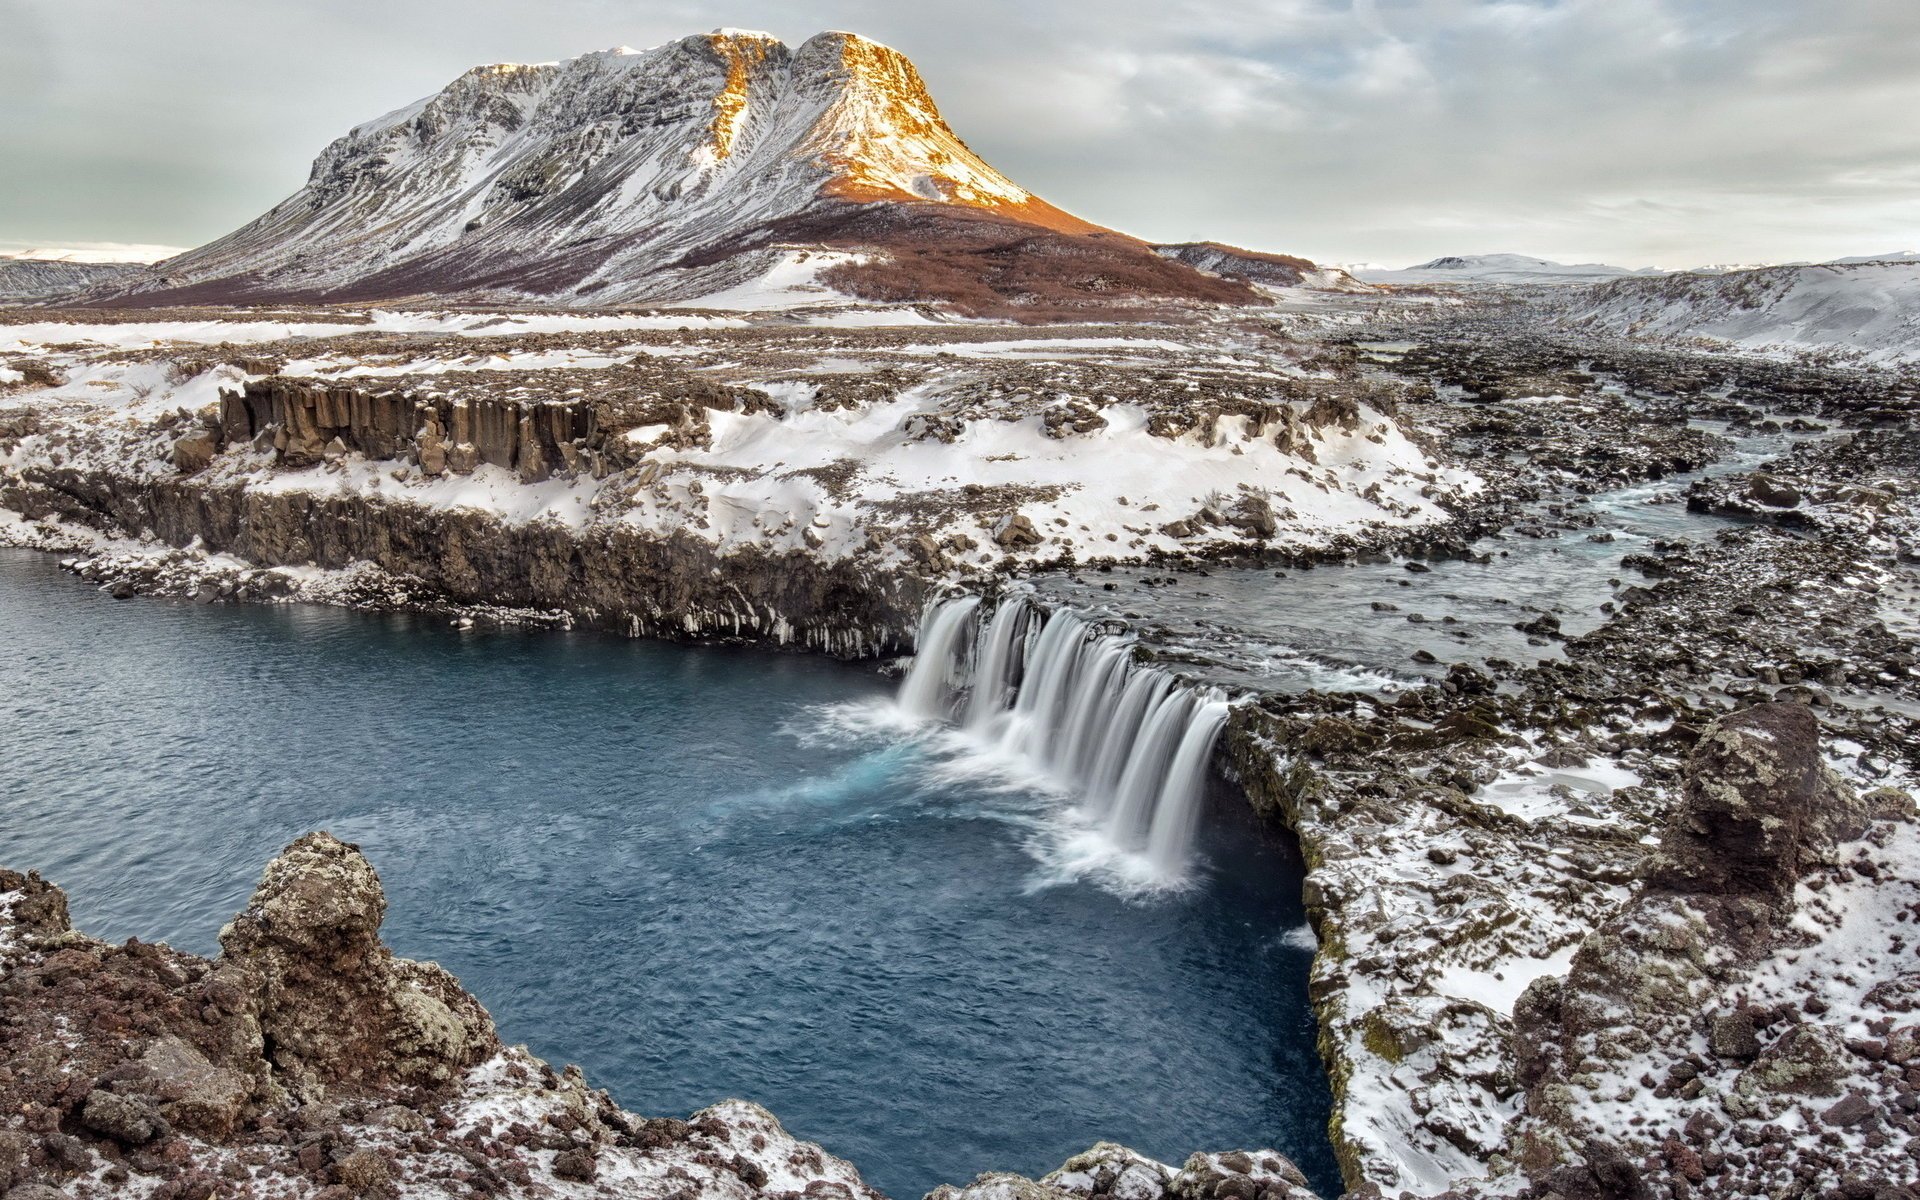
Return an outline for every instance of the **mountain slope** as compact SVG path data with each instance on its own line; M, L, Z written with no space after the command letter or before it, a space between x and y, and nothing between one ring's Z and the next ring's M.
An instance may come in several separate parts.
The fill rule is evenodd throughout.
M65 260L0 256L0 304L35 304L55 301L103 284L115 283L138 275L144 270L138 265L81 262Z
M1302 287L1345 292L1369 292L1373 290L1339 267L1322 266L1301 257L1248 250L1219 242L1204 241L1158 245L1153 248L1162 257L1179 261L1212 275L1239 280L1272 290Z
M421 297L579 304L689 300L749 281L782 258L774 247L798 244L842 250L836 281L912 300L950 300L953 288L936 279L915 293L883 269L888 257L933 246L961 255L961 273L995 277L987 291L1001 306L1104 305L1143 300L1252 301L1249 288L1156 259L1149 246L1062 212L1006 178L974 154L945 123L912 63L891 49L847 33L823 33L794 49L765 34L721 30L641 52L619 48L552 64L476 67L438 94L356 128L323 151L301 191L233 234L165 263L128 294L100 297L102 302L369 301ZM967 272L967 259L994 256L1000 270Z
M1920 262L1877 261L1868 263L1771 267L1718 274L1683 274L1612 281L1558 298L1561 321L1580 328L1634 336L1714 339L1751 350L1838 352L1860 355L1875 361L1920 361Z

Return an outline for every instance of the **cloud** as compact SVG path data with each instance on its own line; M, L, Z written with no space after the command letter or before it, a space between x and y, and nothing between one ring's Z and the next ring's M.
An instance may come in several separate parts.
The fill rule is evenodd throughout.
M951 121L978 151L1024 184L1085 216L1162 240L1211 237L1338 260L1413 261L1442 253L1510 250L1631 264L1823 257L1910 244L1920 230L1919 158L1920 6L1906 0L1490 0L1110 0L1097 7L1057 0L977 0L962 6L855 0L668 0L643 7L613 0L409 0L198 1L190 7L83 0L0 0L0 99L15 118L0 126L0 156L30 166L0 179L0 239L201 242L246 221L300 184L312 155L347 127L434 90L477 61L540 61L621 43L643 45L723 24L767 27L793 41L824 28L855 28L913 55Z

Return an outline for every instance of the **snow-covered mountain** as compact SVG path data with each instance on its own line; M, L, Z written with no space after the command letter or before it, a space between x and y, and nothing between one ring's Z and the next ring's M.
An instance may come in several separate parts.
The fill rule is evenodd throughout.
M595 305L643 300L688 302L745 285L772 269L792 276L797 249L825 283L873 300L952 300L967 308L1110 305L1141 300L1253 301L1251 289L1160 257L1146 244L1062 212L990 167L947 126L912 63L896 51L849 33L823 32L794 50L767 34L724 30L641 51L616 49L549 64L483 66L468 72L439 93L356 128L321 153L305 186L250 225L159 266L135 288L137 303L364 301L421 297Z
M1867 255L1845 257L1831 260L1832 265L1846 265L1880 263L1920 262L1920 251L1909 250Z
M1692 273L1611 281L1557 298L1564 321L1576 327L1635 336L1712 339L1755 351L1841 352L1877 361L1920 361L1920 262L1872 259L1860 263L1784 266L1714 274Z
M1356 269L1353 274L1365 283L1400 285L1456 284L1466 285L1483 284L1525 285L1575 283L1589 283L1603 279L1641 275L1658 275L1658 271L1636 270L1603 264L1564 264L1527 255L1499 254L1442 257L1404 269Z

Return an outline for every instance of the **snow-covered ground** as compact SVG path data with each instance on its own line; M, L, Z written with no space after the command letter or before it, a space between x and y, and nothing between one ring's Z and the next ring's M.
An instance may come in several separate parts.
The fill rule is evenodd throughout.
M587 389L729 390L769 400L739 408L728 398L701 401L694 433L674 423L638 424L620 434L630 466L612 473L564 469L532 480L502 465L429 473L410 455L378 462L347 451L310 466L277 466L274 449L228 444L200 474L204 481L487 512L506 522L551 521L575 528L614 524L662 536L691 534L726 552L745 548L896 560L912 556L934 571L994 570L1001 563L1206 552L1249 543L1304 549L1441 519L1440 499L1475 492L1478 480L1435 459L1390 418L1356 400L1334 416L1285 397L1316 381L1281 352L1221 344L1245 335L1198 326L1174 335L1131 331L1055 334L927 326L895 331L807 326L738 338L739 322L697 315L423 314L375 310L346 319L22 325L0 328L0 371L30 362L58 374L58 386L8 384L0 409L33 409L42 425L0 456L0 469L17 475L58 462L121 475L172 478L180 412L211 422L223 401L268 377L431 396L457 387L462 397L543 389L563 403ZM226 361L206 346L267 346Z

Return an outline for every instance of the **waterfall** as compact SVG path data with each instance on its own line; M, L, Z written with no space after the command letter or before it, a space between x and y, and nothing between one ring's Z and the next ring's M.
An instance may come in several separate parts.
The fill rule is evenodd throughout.
M1183 734L1193 702L1192 695L1183 689L1169 691L1147 718L1129 751L1120 781L1109 806L1108 835L1118 844L1130 847L1143 841L1165 781L1167 767Z
M1187 859L1205 787L1206 773L1213 744L1228 718L1230 706L1222 700L1210 699L1200 702L1188 723L1178 748L1166 772L1164 784L1155 806L1147 844L1147 857L1159 872L1177 872Z
M1045 615L1019 596L1005 600L983 621L978 597L967 596L934 604L923 618L920 651L900 691L899 708L921 720L956 720L976 739L1044 771L1081 798L1081 809L1116 849L1143 857L1161 878L1181 875L1191 849L1213 746L1228 718L1230 704L1218 691L1187 686L1162 668L1135 663L1132 639L1106 631L1064 608Z
M999 716L1009 700L1012 688L1017 686L1021 658L1017 651L1027 632L1031 610L1024 600L1014 597L1002 602L994 613L982 637L976 659L976 673L964 722L969 729L983 730Z
M926 720L946 717L952 693L967 680L960 654L970 645L972 628L970 619L979 603L979 597L969 596L936 605L922 621L918 652L900 692L899 705L910 715Z

